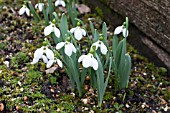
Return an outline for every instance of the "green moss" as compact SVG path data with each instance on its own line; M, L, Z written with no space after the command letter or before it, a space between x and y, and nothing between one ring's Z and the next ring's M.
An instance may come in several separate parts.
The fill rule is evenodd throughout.
M98 7L96 7L95 10L97 13L101 18L102 20L104 17L104 15L102 10Z
M109 101L113 99L113 94L110 92L106 92L104 98L104 100Z

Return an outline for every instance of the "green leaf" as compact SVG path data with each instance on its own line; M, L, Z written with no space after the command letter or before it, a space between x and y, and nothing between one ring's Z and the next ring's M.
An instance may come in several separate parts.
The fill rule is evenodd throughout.
M129 77L131 69L131 58L127 53L125 56L125 65L123 70L121 71L123 72L120 79L121 83L120 81L120 88L124 88L128 85Z
M94 38L95 30L92 22L90 20L89 24L90 22L90 28L93 36Z
M104 21L102 28L102 33L105 39L107 40L107 26L105 22Z
M66 15L63 13L62 16L60 24L60 28L62 39L62 41L65 41L65 38L67 38L68 30L68 24Z
M112 50L114 58L116 57L116 52L118 44L118 39L117 35L114 35L112 41Z
M83 86L87 72L86 68L84 68L82 69L81 78L81 82L82 86Z
M40 15L39 17L38 12L37 14L34 8L31 3L28 3L29 8L31 12L33 15L33 17L37 23L41 20Z
M52 4L52 0L48 0L48 7L47 7L50 17L51 22L53 18L52 19L52 14L54 10L54 6Z
M46 10L44 5L42 12L43 10L43 14L45 21L46 26L50 25L49 24L49 20L47 10Z
M82 96L82 87L80 82L80 78L79 80L80 76L79 78L80 72L79 71L79 67L74 66L76 65L75 62L75 60L74 62L72 58L69 58L70 62L70 67L69 68L71 69L69 73L72 73L73 78L75 81L78 89L79 95L80 96Z
M99 39L99 34L97 30L95 28L94 38L94 42L97 42Z

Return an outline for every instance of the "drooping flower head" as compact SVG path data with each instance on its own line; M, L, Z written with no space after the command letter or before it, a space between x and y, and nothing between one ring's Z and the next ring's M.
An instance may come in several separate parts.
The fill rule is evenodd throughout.
M127 37L129 33L125 26L125 24L121 25L123 26L119 26L115 29L114 34L114 35L118 35L118 34L122 33L124 37Z
M93 46L90 51L87 55L81 55L78 60L79 64L81 61L84 68L92 67L95 71L96 70L98 69L98 61L94 58L93 53L94 55L94 49L96 48L92 48L96 46Z
M74 35L74 36L78 41L82 39L83 36L86 36L86 31L80 27L80 22L78 22L77 25L77 27L71 29L70 32L75 34Z
M41 58L45 64L46 62L46 67L49 68L54 64L52 63L56 63L56 61L61 68L62 66L62 62L58 59L56 58L52 50L51 50L46 46L42 46L42 47L37 49L34 53L34 57L32 62L30 63L33 64L37 63Z
M102 41L103 40L103 36L100 36L99 40L96 42L92 44L92 48L93 47L95 46L97 51L98 48L100 48L101 53L105 55L106 55L108 50L107 49L107 48Z
M60 38L60 30L55 26L56 20L54 18L52 22L50 22L50 25L46 27L45 26L44 32L45 36L50 35L53 31L54 33L56 36L56 37Z
M26 4L28 3L26 2L25 2L22 7L19 11L19 15L23 15L25 13L28 15L26 16L30 16L30 11Z
M56 46L56 48L57 50L62 48L64 46L65 47L64 50L65 54L70 57L74 51L75 54L76 52L76 48L75 47L71 42L71 37L69 37L68 36L67 41L58 43Z
M35 6L36 9L39 9L40 12L42 12L44 5L44 3L37 3Z
M66 5L64 1L62 0L57 0L55 3L55 5L56 7L60 5L63 7L67 6Z

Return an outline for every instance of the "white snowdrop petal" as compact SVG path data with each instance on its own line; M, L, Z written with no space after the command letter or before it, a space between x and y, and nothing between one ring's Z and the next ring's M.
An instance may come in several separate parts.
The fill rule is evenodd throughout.
M24 13L26 10L24 6L19 10L19 15L25 14Z
M33 64L34 64L38 62L39 60L39 58L34 58L32 62L30 63Z
M83 60L82 63L83 67L87 68L91 66L91 58L88 54Z
M95 58L92 58L91 62L92 61L91 65L95 71L96 70L98 69L98 62Z
M65 42L61 42L57 44L56 47L57 50L62 48L65 44Z
M83 29L81 29L81 31L84 37L85 35L86 37L86 31Z
M80 29L76 29L74 33L74 35L77 40L81 40L82 38L82 33Z
M107 51L108 51L106 46L105 46L103 42L102 41L100 48L102 54L106 55Z
M98 41L94 43L93 43L91 47L95 46L97 51L98 48L99 46L99 41Z
M65 53L67 56L71 56L72 54L72 49L69 45L71 44L65 44L65 50L64 48Z
M79 64L87 55L81 55L78 60Z
M54 60L54 55L53 51L49 49L46 47L46 55L48 59L53 60Z
M34 58L37 59L41 58L43 54L43 48L41 48L37 49L34 53Z
M54 33L59 39L60 37L60 30L58 28L54 27Z
M26 12L27 16L30 16L30 11L26 6Z
M114 34L116 35L120 34L122 32L123 28L123 26L119 26L115 29Z
M128 37L129 31L128 33L128 29L126 33L126 28L124 28L123 31L123 35L124 37Z
M64 1L60 1L60 5L62 5L62 7L65 7L66 5Z
M51 24L49 26L45 27L44 32L45 37L46 36L50 34L53 30L53 28Z
M43 3L39 3L38 7L41 12L43 9L44 4Z
M49 68L51 67L54 61L55 60L49 60L47 63L46 67Z
M77 29L75 28L73 28L69 31L72 33Z
M56 8L58 6L60 1L57 0L55 3Z
M37 3L35 6L36 10L37 9L39 4Z
M43 62L46 63L48 62L48 60L46 56L44 55L42 55Z
M58 59L56 60L58 65L62 68L63 65L62 62Z
M71 43L69 43L70 47L71 47L73 52L76 53L76 49L74 45Z

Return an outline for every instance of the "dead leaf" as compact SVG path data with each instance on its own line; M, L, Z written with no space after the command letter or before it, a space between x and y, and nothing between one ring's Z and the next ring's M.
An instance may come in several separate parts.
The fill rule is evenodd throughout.
M79 4L81 5L77 4L76 7L77 7L79 12L81 13L79 14L85 14L91 11L89 7L84 4Z
M58 68L56 67L52 67L46 70L46 74L50 74L54 73L54 71Z

